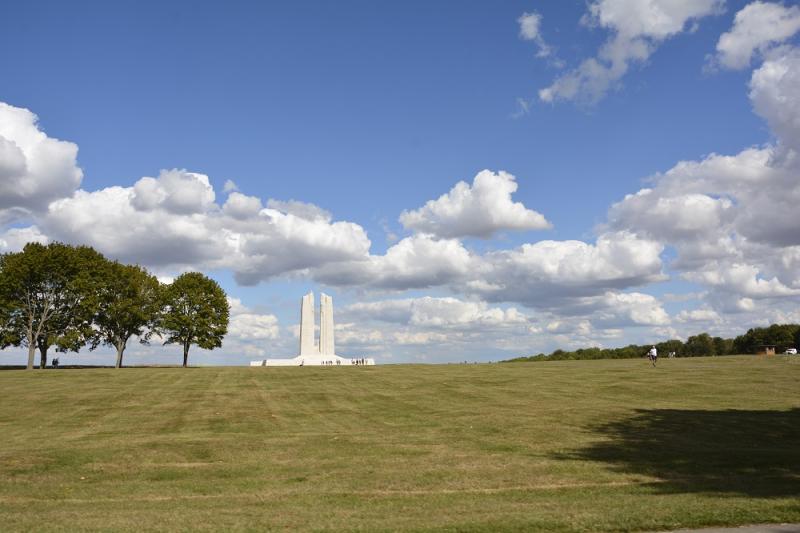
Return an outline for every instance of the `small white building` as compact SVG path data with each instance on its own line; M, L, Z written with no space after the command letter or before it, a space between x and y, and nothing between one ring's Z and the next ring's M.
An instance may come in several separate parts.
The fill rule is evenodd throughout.
M319 343L315 342L315 329L314 296L312 291L301 299L300 342L300 354L294 358L278 359L270 359L251 361L250 366L351 366L372 365L376 364L373 358L340 356L335 354L333 310L332 298L322 292L320 300L320 334Z

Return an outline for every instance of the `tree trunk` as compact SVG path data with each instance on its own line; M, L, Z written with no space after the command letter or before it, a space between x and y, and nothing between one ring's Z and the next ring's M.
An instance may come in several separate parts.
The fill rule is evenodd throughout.
M188 359L189 348L189 344L185 342L184 346L183 363L183 367L187 367Z
M28 348L28 356L27 369L31 371L34 367L34 362L36 347L35 343L29 343Z
M40 354L40 369L45 369L47 364L47 352L49 347L47 346L41 345L39 346Z
M117 356L115 368L120 368L122 367L123 355L124 349L125 351L126 343L124 342L118 342L116 346L117 350Z

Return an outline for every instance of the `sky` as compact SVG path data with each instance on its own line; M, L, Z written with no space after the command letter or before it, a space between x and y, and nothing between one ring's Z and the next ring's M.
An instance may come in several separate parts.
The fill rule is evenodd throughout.
M250 359L296 356L300 297L310 290L334 296L337 354L374 357L378 363L486 361L580 347L653 343L703 332L729 337L772 322L800 322L800 36L799 2L719 0L630 0L466 2L45 2L33 0L0 5L0 252L18 251L28 241L86 244L117 260L144 265L166 283L184 271L199 270L219 281L233 305L230 330L220 350L191 352L194 364L246 364ZM179 362L180 347L130 343L126 363ZM112 363L113 348L62 356L62 363ZM24 362L20 349L0 351L3 364Z

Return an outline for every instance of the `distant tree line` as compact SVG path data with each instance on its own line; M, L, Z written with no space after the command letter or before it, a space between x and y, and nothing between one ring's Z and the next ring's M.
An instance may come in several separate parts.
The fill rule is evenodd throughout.
M767 327L750 329L744 334L732 339L713 337L706 333L690 336L685 342L675 339L654 344L660 356L665 356L672 352L678 357L688 357L745 354L755 354L760 346L773 345L779 351L783 351L787 348L800 346L800 324L774 324ZM558 349L547 355L543 353L536 355L511 359L505 362L566 360L615 359L635 358L644 356L653 344L643 345L632 344L621 348L604 348L594 347L569 351Z
M180 344L183 349L183 367L187 366L189 347L195 345L207 350L221 347L229 319L229 305L224 291L215 281L197 272L184 273L168 284L163 284L143 267L109 260L91 247L69 245L57 242L49 244L28 243L21 252L0 255L0 349L12 346L28 348L27 369L33 369L36 350L40 353L40 368L45 368L49 350L54 349L58 352L78 351L85 346L92 350L102 345L116 349L116 368L122 367L124 353L130 338L136 336L142 344L147 344L155 336L162 338L164 344Z

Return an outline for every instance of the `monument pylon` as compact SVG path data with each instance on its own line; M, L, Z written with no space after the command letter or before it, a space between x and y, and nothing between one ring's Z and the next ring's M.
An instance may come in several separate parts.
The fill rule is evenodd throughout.
M310 292L301 298L300 333L300 344L299 355L314 355L319 352L316 347L315 342L315 334L314 297L313 292Z
M375 365L374 358L356 357L343 357L335 354L333 305L332 297L322 292L320 296L320 329L319 342L315 343L315 322L314 295L312 291L301 298L299 351L299 355L290 359L268 359L256 361L251 361L251 366L306 366Z
M334 331L333 308L332 298L325 293L321 293L320 298L320 326L319 353L322 355L335 355L334 338Z

